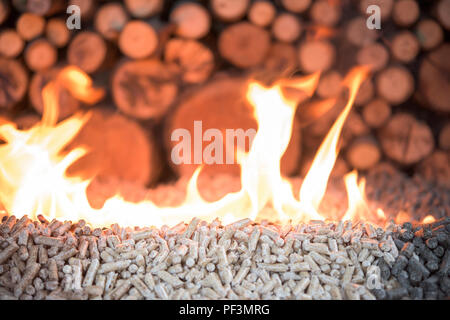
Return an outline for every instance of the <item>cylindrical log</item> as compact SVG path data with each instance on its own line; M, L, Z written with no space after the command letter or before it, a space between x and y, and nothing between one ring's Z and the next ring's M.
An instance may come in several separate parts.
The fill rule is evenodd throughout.
M414 34L409 31L403 31L398 33L394 36L392 40L391 47L392 56L399 61L406 63L408 63L415 59L419 51L419 43L417 39Z
M155 15L161 12L164 4L164 0L125 0L124 2L127 9L133 17L140 18L147 18Z
M364 106L362 112L362 116L367 125L372 128L378 128L385 124L391 115L391 108L389 104L382 99L378 98L373 100Z
M95 28L105 39L110 40L116 40L129 19L129 18L122 4L118 3L107 3L102 6L97 10L96 15L94 19L94 24Z
M445 29L450 30L450 0L440 0L437 5L436 9L437 13L437 17L441 24Z
M69 150L78 147L86 147L90 151L85 156L78 160L68 168L68 174L89 178L96 176L102 178L106 178L111 177L126 181L131 181L143 185L155 181L160 172L161 165L159 156L154 139L135 122L117 113L104 108L97 108L93 110L90 118L67 148Z
M296 69L298 64L297 58L297 54L296 50L294 46L290 44L279 42L274 42L271 46L264 62L264 70L272 73L278 75L287 77L291 75Z
M419 42L421 46L424 50L430 50L438 46L443 41L444 37L443 31L441 27L438 23L431 19L425 19L420 21L417 25L416 30L416 34Z
M1 55L7 58L14 58L18 56L23 50L24 46L24 41L17 32L13 29L7 29L0 32L0 55Z
M165 49L164 58L172 71L177 73L184 82L189 83L201 83L207 80L214 68L214 56L211 50L201 43L195 40L173 38L167 42Z
M70 33L67 28L66 23L63 19L59 18L53 18L48 21L46 27L46 37L51 44L58 48L64 47L68 44L70 37Z
M287 13L283 13L278 15L273 22L272 27L272 33L275 38L280 41L283 42L291 43L298 39L302 32L302 26L299 20L295 15Z
M27 73L22 65L17 61L12 59L0 58L0 109L3 108L9 109L13 107L24 97L28 84L28 77Z
M399 104L405 101L412 95L414 88L414 81L413 77L410 72L406 68L399 66L391 66L381 71L378 75L376 79L376 84L378 95L384 98L389 103L393 105Z
M357 17L350 20L346 28L346 37L349 42L354 45L362 47L375 42L378 37L377 29L372 30L366 27L366 19L363 17Z
M242 68L248 68L258 65L263 62L270 48L270 36L267 31L248 22L241 22L229 26L220 34L218 42L218 49L223 58L224 58L236 66Z
M211 0L210 3L212 11L219 19L228 22L233 22L242 19L245 15L249 6L250 0Z
M199 4L191 2L187 2L177 6L170 14L170 21L178 26L174 32L181 37L193 39L199 39L205 36L209 32L211 23L210 18L209 12L205 8Z
M26 3L26 10L37 15L43 16L47 16L55 14L64 11L67 7L65 1L59 0L27 0Z
M336 53L333 45L329 42L325 40L310 40L302 43L299 48L298 55L299 60L299 64L303 71L307 73L312 73L318 71L326 71L331 67L334 62Z
M177 86L173 78L173 74L169 71L166 65L155 59L147 59L145 60L127 61L118 66L112 77L112 94L115 104L121 111L130 116L140 119L157 119L163 116L176 97L178 90Z
M42 115L44 108L43 104L42 91L46 84L51 81L54 80L61 69L61 67L57 67L46 70L44 70L33 75L33 76L30 82L29 93L29 98L32 106L38 113ZM58 119L64 119L71 115L80 108L81 103L71 95L69 91L61 86L58 96L58 104L59 108Z
M319 0L313 2L310 10L310 14L311 18L315 23L329 27L336 25L339 21L341 17L341 6L339 3L327 0Z
M364 65L368 65L371 69L374 72L382 70L387 64L389 59L389 54L386 48L382 44L378 43L374 43L363 47L359 49L356 57L358 64Z
M450 122L447 122L445 126L440 130L439 139L439 147L443 150L450 150Z
M200 149L196 141L203 140L203 136L198 136L198 132L194 133L195 126L194 121L201 121L202 130L201 135L207 130L212 128L220 130L223 136L222 146L223 146L222 164L208 164L201 160L204 166L202 174L230 173L238 176L240 171L236 158L236 149L226 145L226 129L235 130L241 129L245 131L251 128L257 130L257 123L253 116L253 109L249 103L244 97L246 96L248 82L246 78L225 77L221 79L213 80L181 100L181 102L167 120L165 133L170 165L181 175L191 175L198 165L193 157L194 153L199 151L203 154L204 149L209 143L203 141ZM286 175L295 173L298 168L301 150L300 145L300 126L295 119L291 140L287 149L281 160L281 171ZM172 150L180 142L171 140L172 133L177 129L187 129L191 136L191 140L186 142L191 150L191 156L190 163L175 164L171 156ZM227 151L235 154L229 154L234 160L234 164L226 164ZM248 136L245 140L245 151L249 152L249 139Z
M437 183L442 186L446 188L450 188L450 166L448 165L450 162L450 151L446 151L436 150L429 156L420 162L416 169L422 176L430 181Z
M362 82L356 96L355 101L355 105L359 106L363 105L367 103L373 98L374 94L374 86L372 80L369 78Z
M38 71L50 68L56 63L57 59L57 50L48 40L44 39L37 39L29 44L25 50L24 57L26 63L29 68L34 71Z
M422 61L419 72L419 89L427 101L430 107L437 111L446 112L450 112L450 80L449 76L450 70L450 61L448 57L450 56L450 44L446 43L444 44L428 54Z
M330 98L338 96L342 90L342 77L339 72L332 70L322 75L319 81L316 92L319 97L324 98Z
M154 29L148 24L142 21L138 20L134 20L127 23L120 34L118 44L121 51L128 57L136 59L140 59L148 57L154 52L157 47L158 43L158 37Z
M428 156L434 150L434 139L430 127L424 122L417 120L411 114L405 113L397 113L391 117L389 121L384 127L380 129L379 136L379 140L384 153L387 156L391 159L403 165L410 165L418 162Z
M43 34L45 26L45 19L38 15L30 13L23 13L18 19L16 23L16 29L19 34L24 40L29 41Z
M417 20L420 14L420 8L415 0L399 0L394 3L392 15L394 22L398 25L402 27L408 27L414 24Z
M91 20L96 11L96 8L97 4L96 0L69 0L69 5L77 5L80 9L81 19L85 21Z
M249 9L248 16L249 21L256 25L260 27L265 27L270 25L273 21L275 17L276 13L276 9L274 5L269 1L256 1L252 3Z
M8 1L4 0L0 0L0 25L8 18L10 11L10 7Z
M301 13L307 10L311 3L311 0L281 0L281 2L284 8L294 13Z
M381 157L381 152L376 140L370 136L363 136L355 139L351 143L346 149L346 158L349 164L354 168L358 170L367 170L371 168L378 163Z
M98 34L90 31L83 31L85 32L80 32L74 37L69 46L67 52L67 59L69 63L77 66L87 73L92 73L99 69L104 62L106 57L107 51L106 43L104 41Z

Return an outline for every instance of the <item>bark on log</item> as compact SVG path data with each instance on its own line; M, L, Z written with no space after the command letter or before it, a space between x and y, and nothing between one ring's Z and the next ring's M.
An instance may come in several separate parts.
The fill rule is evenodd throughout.
M171 22L177 25L175 32L178 36L191 39L199 39L204 37L208 33L210 29L211 21L209 13L204 7L196 3L189 2L178 5L171 13L170 18Z
M200 42L194 40L175 38L169 40L165 46L164 59L172 71L186 83L202 83L208 79L214 68L214 56L211 50Z
M68 43L70 39L70 33L67 28L66 23L63 19L59 18L53 18L48 21L46 27L46 37L51 44L58 48L65 47Z
M357 55L356 59L358 64L371 66L370 67L373 72L382 70L387 64L389 59L389 54L386 48L382 44L378 43L374 43L363 47L359 49Z
M350 165L352 167L358 170L367 170L371 168L376 165L379 161L381 157L381 152L377 142L372 136L363 136L355 139L350 144L346 149L346 159Z
M287 13L282 13L277 16L273 22L272 27L272 33L274 37L278 40L282 42L291 43L297 40L300 36L303 30L301 24L299 20L295 15Z
M194 154L194 121L201 120L203 133L208 129L213 128L219 129L224 137L223 146L224 155L222 164L207 164L203 163L204 167L202 174L210 174L227 173L236 175L240 173L238 164L226 164L226 129L257 129L257 123L253 116L253 109L245 98L247 90L247 78L223 77L225 78L213 80L184 98L167 120L165 134L165 142L170 164L180 175L191 175L198 165L194 163L192 155ZM292 174L297 171L301 152L300 143L301 139L300 130L297 120L295 120L292 137L288 147L281 161L281 171L286 175ZM170 140L173 131L180 128L187 129L191 135L190 145L191 149L191 164L175 164L171 159L172 148L180 142ZM248 137L245 142L245 151L249 151ZM203 148L209 143L203 141ZM200 148L202 153L204 149Z
M404 63L408 63L415 59L419 51L419 43L415 35L409 31L403 31L396 34L392 40L391 47L392 56L399 61Z
M329 42L325 40L310 40L302 43L299 48L298 56L299 60L299 64L303 71L307 73L312 73L318 71L326 71L331 67L334 62L336 53L333 45Z
M84 31L78 33L73 39L70 44L67 51L67 59L69 63L77 66L87 73L91 73L97 71L101 67L105 60L107 53L107 46L103 39L96 33L89 31Z
M118 66L112 77L112 94L115 104L121 111L130 116L140 119L158 119L163 116L176 97L178 90L177 86L173 78L173 74L169 71L166 65L155 59L145 59L147 60L126 61Z
M394 3L392 15L394 22L398 25L402 27L408 27L414 24L417 20L420 14L420 9L416 1L412 0L400 0Z
M0 55L9 58L15 58L20 55L23 50L24 46L24 41L17 32L13 29L7 29L0 32Z
M376 83L378 95L385 99L389 103L393 105L397 105L407 100L412 94L414 90L414 79L409 70L401 66L392 66L385 69L379 73L376 79Z
M425 19L420 21L417 25L416 29L416 33L419 43L424 50L429 50L433 49L443 42L444 36L443 31L441 27L438 23L431 19Z
M267 31L248 22L241 22L227 27L220 35L218 41L218 48L221 56L236 66L242 68L248 68L258 65L263 62L270 48L270 36Z
M155 143L154 138L139 125L133 121L117 113L105 108L97 108L92 111L91 117L71 143L67 146L67 151L77 147L85 147L90 151L68 168L68 174L89 178L96 176L100 178L106 178L111 177L126 181L132 181L136 183L144 185L152 182L156 180L160 172L161 167L160 156Z
M442 112L450 112L450 80L449 76L450 72L450 62L449 58L450 54L450 44L446 43L431 52L422 60L419 72L419 89L432 109Z
M372 128L378 128L384 125L387 121L391 115L391 107L387 102L380 98L376 98L364 106L362 112L362 116L367 125Z
M391 159L403 165L411 165L420 161L429 155L430 155L434 148L434 139L430 128L426 123L418 120L410 114L406 113L397 113L391 117L389 121L384 127L380 129L379 136L379 140L384 153Z
M120 33L126 24L128 22L129 18L122 4L118 3L107 3L102 6L97 10L96 15L94 19L94 24L95 28L105 39L114 41L118 38Z
M59 67L55 67L50 69L39 72L34 74L30 82L29 92L28 92L30 101L32 106L38 113L42 115L44 109L42 95L42 91L46 84L52 80L54 80L59 72L63 68ZM58 120L64 119L72 115L80 108L81 104L78 100L73 97L67 89L63 88L59 91L58 99L59 111Z
M16 23L16 30L24 40L29 41L43 34L45 27L46 22L44 18L38 15L31 13L23 13L18 19Z
M249 6L250 0L211 0L210 5L213 13L221 20L227 22L234 22L239 20L243 18L247 12Z
M29 68L34 71L39 71L47 69L53 66L57 61L57 50L48 40L44 39L37 39L30 43L25 50L24 57L26 63Z
M12 59L0 58L0 108L10 109L14 107L24 96L28 85L28 77L27 73L21 63L17 61Z
M164 2L163 0L125 0L124 2L126 7L132 16L136 18L147 18L155 15L161 12L163 8Z
M154 29L148 24L142 21L138 20L134 20L127 23L120 34L119 38L118 45L122 53L131 58L136 59L142 59L148 57L156 50L158 43L158 37Z
M256 1L251 4L249 10L248 17L249 21L257 26L262 27L266 27L270 25L273 21L275 17L276 13L276 9L274 5L269 1Z

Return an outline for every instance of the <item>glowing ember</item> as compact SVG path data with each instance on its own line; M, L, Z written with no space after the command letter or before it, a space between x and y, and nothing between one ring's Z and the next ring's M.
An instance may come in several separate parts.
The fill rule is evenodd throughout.
M197 217L210 221L218 217L229 223L244 218L256 219L264 207L272 207L279 216L270 219L303 221L327 218L317 210L324 196L330 174L338 154L338 144L343 125L352 107L358 88L367 75L368 69L361 67L355 68L347 76L343 84L349 89L348 101L320 147L300 190L300 201L294 197L291 184L280 175L280 160L289 143L297 104L296 98L282 93L286 87L301 91L303 95L312 96L319 80L319 74L279 81L274 86L267 88L255 82L250 82L247 97L254 108L254 115L258 123L258 130L249 152L238 155L241 166L241 191L229 194L215 202L207 202L200 196L197 186L197 180L201 167L197 169L189 182L185 201L178 207L158 207L151 202L130 203L117 196L107 200L103 208L96 210L89 205L86 194L86 188L90 181L67 177L65 171L75 161L85 154L86 150L76 149L64 155L60 153L86 122L88 115L76 115L56 125L58 114L57 96L61 86L65 87L77 98L87 103L96 103L103 95L103 91L92 87L92 80L80 70L74 67L68 67L61 72L55 81L50 82L43 90L44 114L41 122L27 131L18 130L13 124L0 125L0 137L7 143L0 146L0 201L8 212L20 217L26 214L33 218L40 214L49 219L58 218L68 220L84 219L95 227L117 223L123 226L148 225L160 226L164 224L171 225ZM379 221L385 219L384 213L379 211L371 216L364 198L364 180L357 184L357 172L352 172L346 178L349 200L349 207L344 219L364 218L368 220Z

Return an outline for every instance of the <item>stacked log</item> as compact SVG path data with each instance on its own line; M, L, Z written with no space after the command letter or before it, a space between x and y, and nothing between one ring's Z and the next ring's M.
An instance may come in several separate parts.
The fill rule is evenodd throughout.
M450 47L445 32L450 29L449 0L440 0L428 5L416 0L319 1L301 0L226 0L192 1L132 0L107 2L98 0L42 1L9 1L0 0L0 111L24 126L30 125L43 110L41 93L44 86L66 65L75 65L90 75L98 84L108 88L107 108L139 126L145 133L151 150L166 150L158 157L165 160L176 174L187 175L193 172L172 164L171 157L170 130L196 119L205 121L205 127L257 128L245 102L232 101L237 93L222 96L224 101L214 101L212 91L229 91L227 82L255 78L269 85L278 78L321 71L321 77L315 94L310 101L301 103L298 108L295 129L289 150L297 150L282 159L291 163L282 165L284 174L300 174L299 168L305 167L341 110L347 93L342 87L342 80L349 68L358 64L370 65L371 75L362 85L356 97L354 109L345 126L341 143L340 168L371 170L378 162L389 161L402 168L422 170L422 163L431 163L435 153L449 152L449 64ZM59 93L60 121L87 107L63 88ZM159 166L147 157L147 168L138 165L146 178L124 175L119 178L136 179L143 183L155 183ZM80 30L69 30L66 25L68 4L80 7L82 26ZM378 5L381 9L381 29L367 28L368 5ZM116 163L127 164L117 152ZM206 170L221 172L219 164ZM107 117L99 117L96 121L110 123ZM237 91L243 100L246 94L239 87ZM238 174L236 167L223 170ZM209 119L221 118L209 125ZM240 114L246 115L240 124ZM111 175L121 175L112 169ZM112 151L107 157L115 157Z

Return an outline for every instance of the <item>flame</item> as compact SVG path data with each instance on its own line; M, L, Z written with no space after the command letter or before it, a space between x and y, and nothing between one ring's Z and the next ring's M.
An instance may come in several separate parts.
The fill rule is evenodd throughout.
M67 88L75 98L92 105L103 97L105 91L94 87L91 79L78 68L70 66L62 70L58 76L43 89L44 113L41 122L28 130L19 130L12 124L0 125L0 136L6 143L0 146L0 202L7 211L19 217L25 214L35 218L39 214L50 220L56 218L71 220L83 219L95 227L117 223L123 226L150 225L156 226L171 225L197 217L209 221L219 218L228 223L244 218L259 219L265 207L272 207L278 217L270 216L272 220L277 219L282 222L327 218L326 214L319 213L319 207L325 193L329 177L338 155L338 143L344 123L351 109L360 85L368 74L367 67L355 67L344 80L344 86L348 88L348 99L344 108L321 145L301 187L298 201L294 196L290 182L280 174L280 161L290 141L293 123L298 102L303 96L312 97L321 74L317 73L306 76L280 80L269 88L255 82L249 82L247 97L254 109L254 116L258 124L258 130L248 153L239 152L238 159L241 166L241 190L227 195L215 202L204 201L197 187L197 179L202 168L198 167L188 183L186 197L181 205L174 207L159 207L149 201L134 203L126 201L119 195L109 198L100 210L90 207L85 190L91 181L67 176L66 169L75 161L87 153L86 149L75 149L64 155L62 151L75 136L86 122L90 114L78 114L57 124L58 112L57 96L61 87ZM354 219L358 217L372 218L364 197L364 179L357 185L357 172L352 172L345 177L349 198L349 206L344 219ZM302 94L286 94L285 88L295 89ZM372 215L378 220L385 218L383 212Z
M436 221L436 219L431 215L426 215L428 216L424 217L421 223L424 224L430 224Z

